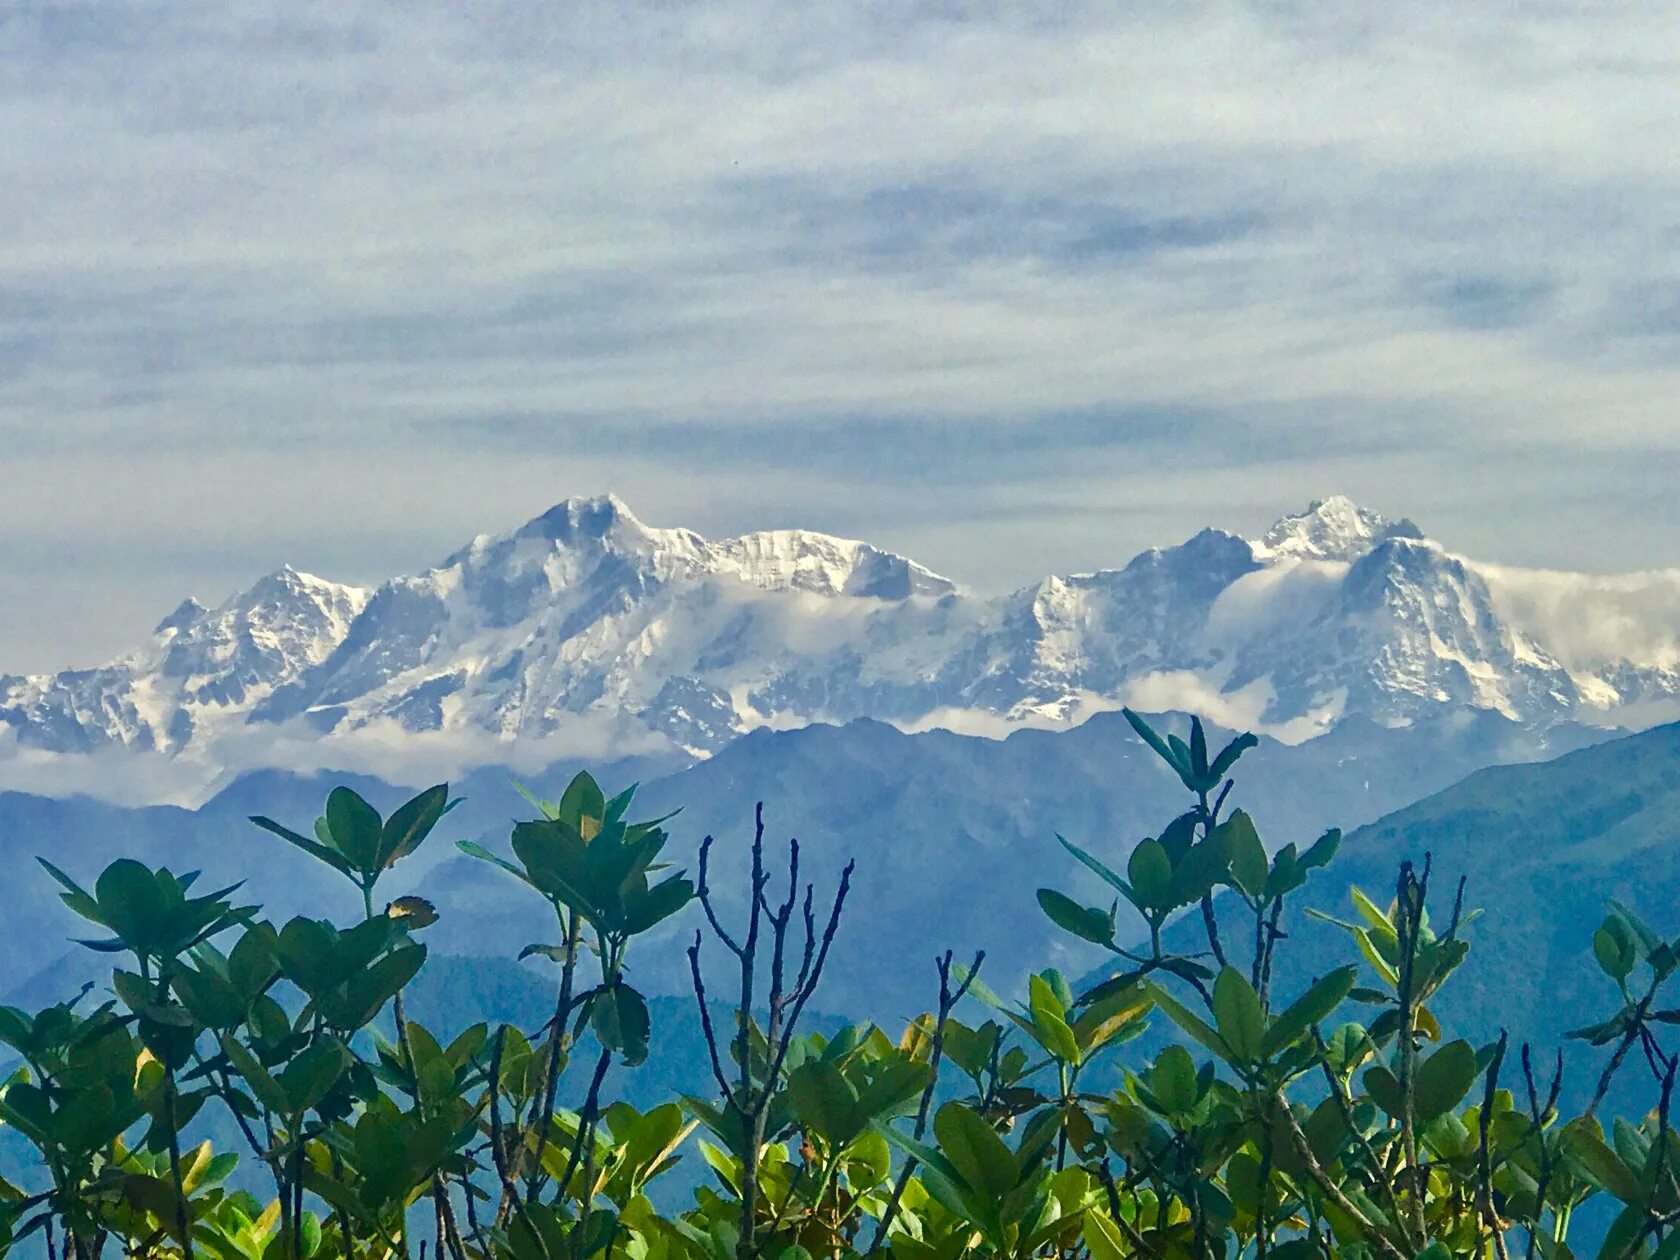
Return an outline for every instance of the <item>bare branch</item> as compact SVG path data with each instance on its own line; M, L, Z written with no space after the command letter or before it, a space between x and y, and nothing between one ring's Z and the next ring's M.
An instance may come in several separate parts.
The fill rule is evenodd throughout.
M709 856L711 847L715 841L713 835L707 835L700 844L696 893L708 921L717 937L738 957L742 956L742 949L722 926L718 918L711 898L709 882Z
M690 960L692 980L700 1015L702 1029L714 1078L726 1100L731 1095L731 1088L722 1067L717 1041L707 1002L700 960L702 935L697 929L694 941L687 952Z
M912 1134L919 1141L925 1134L943 1055L945 1029L951 1011L967 992L984 962L985 952L979 950L959 987L953 991L950 986L950 980L953 952L948 950L935 961L940 983L939 999L929 1055L929 1076L922 1093ZM902 1197L917 1166L917 1161L912 1157L905 1161L877 1228L872 1251L879 1252L898 1211Z

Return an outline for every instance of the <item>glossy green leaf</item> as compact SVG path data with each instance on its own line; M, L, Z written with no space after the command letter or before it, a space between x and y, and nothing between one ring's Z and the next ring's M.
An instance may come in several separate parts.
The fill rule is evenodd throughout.
M1169 904L1169 891L1172 879L1172 866L1164 847L1155 839L1144 839L1134 849L1128 861L1128 875L1135 897L1141 908L1153 910L1166 909Z
M1457 1040L1443 1045L1418 1065L1416 1080L1415 1103L1418 1121L1425 1124L1455 1107L1464 1098L1479 1072L1476 1053L1467 1041Z
M1169 992L1157 985L1149 985L1149 991L1156 1006L1187 1034L1222 1058L1229 1060L1233 1053L1216 1030L1179 1002Z
M1233 967L1226 965L1215 979L1212 998L1212 1008L1220 1038L1236 1058L1245 1062L1258 1061L1262 1056L1264 1037L1264 1017L1259 998L1247 979Z
M1561 1142L1565 1158L1574 1169L1593 1183L1625 1203L1631 1204L1643 1202L1646 1191L1641 1180L1603 1139L1595 1121L1583 1117L1570 1122L1563 1130Z
M1263 1048L1266 1058L1273 1056L1306 1034L1309 1029L1329 1016L1344 999L1352 988L1357 975L1357 967L1345 966L1331 972L1314 983L1304 994L1270 1022L1265 1034Z
M1097 944L1109 944L1113 938L1113 925L1108 914L1100 909L1081 906L1065 895L1052 889L1039 889L1037 895L1039 905L1047 916L1060 927L1078 937Z
M266 817L252 815L249 820L257 826L282 838L343 874L349 876L353 874L350 863L334 848L316 839L310 839Z
M347 787L339 786L329 794L325 816L335 846L355 870L367 875L380 869L383 825L378 812L358 794Z
M1245 811L1237 810L1216 829L1223 834L1229 855L1231 876L1237 887L1251 898L1259 898L1264 892L1270 866L1263 846L1250 816Z
M447 784L438 784L415 796L398 808L383 825L379 846L379 860L381 868L389 868L404 857L414 852L428 836L449 806Z
M603 1046L620 1054L626 1063L633 1066L642 1063L647 1057L650 1032L650 1017L646 1001L639 992L625 984L619 983L597 994L591 1009L591 1025Z
M946 1103L935 1115L934 1130L941 1151L966 1184L986 1202L997 1204L1014 1186L1019 1174L1015 1157L989 1123L972 1110L958 1103Z

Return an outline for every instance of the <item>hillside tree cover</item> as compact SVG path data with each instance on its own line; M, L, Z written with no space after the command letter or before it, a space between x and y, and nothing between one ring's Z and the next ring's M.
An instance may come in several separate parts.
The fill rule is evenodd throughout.
M1338 832L1268 852L1248 814L1231 806L1232 772L1253 737L1210 750L1199 720L1182 740L1127 717L1185 787L1184 810L1134 847L1123 873L1064 838L1069 890L1039 889L1040 926L1103 948L1113 963L1081 990L1051 969L1005 999L984 982L984 957L935 959L927 1009L894 1036L869 1023L826 1034L808 1028L823 975L842 955L851 866L825 887L803 879L798 843L771 845L758 808L738 913L728 914L709 836L690 874L668 862L668 817L633 822L634 788L609 798L587 774L514 826L506 852L460 845L506 873L508 894L547 901L554 931L521 954L553 969L553 1007L541 1027L426 1028L404 1010L437 911L422 898L381 896L381 879L434 834L454 803L440 784L384 817L348 787L333 790L311 833L253 820L355 885L359 919L267 921L239 886L200 892L195 876L119 859L87 887L43 860L69 908L96 928L84 945L112 956L110 984L34 1012L0 1007L0 1037L16 1060L0 1093L0 1119L33 1148L31 1175L0 1187L3 1249L72 1260L114 1255L221 1260L746 1260L889 1255L899 1260L1056 1256L1067 1260L1464 1257L1680 1256L1680 1140L1670 1116L1677 1057L1664 1038L1680 1013L1663 1005L1680 950L1615 903L1585 949L1605 978L1604 1019L1573 1034L1602 1053L1587 1106L1561 1115L1562 1057L1501 1037L1480 1046L1442 1027L1432 1008L1468 956L1466 888L1433 888L1430 858L1401 861L1392 889L1354 895L1344 920L1348 961L1285 993L1274 981L1303 888L1337 853ZM686 948L712 1089L640 1110L608 1096L611 1067L635 1069L657 1053L658 1035L632 963L648 934L685 909L701 926ZM1641 1077L1650 1112L1607 1120L1600 1111ZM707 1175L680 1206L658 1184L697 1159ZM1151 1021L1175 1034L1152 1055L1126 1051ZM1200 924L1194 951L1168 949L1166 925ZM239 1145L219 1151L197 1135L216 1116ZM1118 1059L1118 1089L1091 1088L1091 1065Z

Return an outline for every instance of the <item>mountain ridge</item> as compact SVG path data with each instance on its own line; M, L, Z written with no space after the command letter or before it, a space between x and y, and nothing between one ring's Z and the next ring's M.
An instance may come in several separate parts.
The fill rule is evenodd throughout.
M1119 706L1188 709L1294 740L1316 737L1353 715L1396 726L1445 712L1487 709L1538 730L1563 720L1613 724L1624 710L1654 721L1680 699L1680 658L1665 650L1569 668L1542 632L1510 615L1514 585L1534 576L1453 556L1407 519L1390 519L1336 495L1280 519L1255 542L1210 528L1175 546L1146 549L1121 567L1047 578L999 596L979 596L912 560L861 541L800 530L768 530L712 541L689 529L647 526L615 495L566 500L508 533L479 535L432 569L362 588L282 568L212 609L189 599L161 622L151 643L96 669L0 678L0 769L26 755L156 753L214 775L287 762L302 747L346 770L387 762L409 742L423 742L443 765L493 764L519 750L530 761L676 750L692 758L710 755L746 731L873 717L912 730L936 727L993 735L1024 727L1065 727Z
M799 837L804 868L823 886L856 857L855 894L843 931L849 969L827 986L834 1010L863 1011L870 991L903 1014L922 1009L929 973L897 965L933 947L988 951L996 980L1055 963L1078 973L1098 962L1097 951L1043 929L1031 889L1071 877L1074 864L1054 839L1059 832L1122 870L1133 845L1182 807L1182 788L1118 713L1102 713L1070 732L1022 728L1000 740L937 730L910 734L879 720L749 732L713 756L676 770L645 762L596 766L598 780L616 790L638 781L636 816L670 814L670 860L692 872L701 837L714 834L718 895L728 915L739 912L740 874L758 801L779 862L787 837ZM248 815L264 814L306 834L333 785L349 785L387 815L411 790L365 776L261 770L246 773L196 808L116 806L97 800L0 791L0 851L20 874L0 931L0 948L61 979L56 954L98 962L69 943L75 921L32 858L41 856L88 882L117 856L203 872L204 880L230 884L259 868L269 915L356 913L356 890L333 870L249 824ZM1561 723L1542 746L1534 733L1492 713L1440 717L1395 730L1353 717L1322 738L1291 746L1263 736L1241 763L1236 792L1271 844L1309 843L1327 826L1357 826L1454 781L1470 767L1558 754L1602 737L1596 729ZM504 853L513 821L530 814L504 770L487 767L450 783L462 803L432 842L394 869L381 895L420 894L441 913L425 939L437 953L515 955L552 929L552 909L540 898L521 897L504 872L458 853L451 841L471 838ZM661 929L673 934L638 963L638 983L651 993L684 993L689 982L683 953L696 910ZM539 795L556 798L579 765L572 763L521 779ZM1151 714L1160 729L1183 733L1186 718ZM1122 929L1135 940L1145 929L1129 917ZM1209 738L1220 742L1232 733L1210 723Z

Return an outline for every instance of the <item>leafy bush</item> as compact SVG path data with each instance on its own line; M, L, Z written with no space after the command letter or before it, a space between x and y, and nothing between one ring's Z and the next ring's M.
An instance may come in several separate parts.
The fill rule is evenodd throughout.
M937 958L937 1002L893 1039L870 1024L827 1035L801 1030L840 931L853 870L825 898L801 879L798 843L774 876L758 810L739 923L714 899L710 836L692 878L664 863L667 818L631 823L634 789L609 799L587 774L513 828L507 855L462 843L553 908L554 937L522 951L556 969L552 1013L539 1029L479 1024L445 1037L407 1017L402 997L423 965L434 908L418 897L381 898L380 880L434 833L454 803L440 784L383 818L350 789L335 789L309 835L262 817L253 822L341 873L361 893L361 920L269 922L232 887L198 893L195 877L119 859L88 889L45 861L69 908L103 933L83 943L114 958L109 989L32 1013L0 1007L0 1038L20 1059L0 1093L0 1118L34 1148L36 1179L0 1187L0 1242L77 1260L106 1252L220 1260L316 1260L433 1255L438 1260L733 1260L887 1253L899 1260L1011 1257L1312 1257L1570 1256L1583 1219L1608 1204L1601 1255L1680 1258L1680 1142L1669 1116L1677 1060L1661 1036L1680 1016L1658 1002L1680 953L1615 904L1590 946L1617 999L1606 1020L1573 1034L1605 1053L1588 1106L1567 1122L1559 1113L1563 1068L1499 1040L1478 1047L1442 1028L1430 1005L1468 955L1463 884L1431 918L1431 862L1401 864L1392 899L1353 894L1348 962L1287 995L1274 992L1275 963L1298 893L1335 856L1339 833L1269 852L1247 814L1225 808L1248 735L1213 753L1197 720L1184 741L1127 716L1186 789L1186 810L1134 847L1123 874L1063 839L1108 904L1047 887L1037 901L1054 926L1111 954L1112 972L1079 992L1054 969L1032 976L1020 1001L1000 999L980 977L984 959ZM685 909L702 923L687 951L713 1091L640 1110L606 1097L610 1066L644 1064L656 1042L648 1001L630 982L632 945ZM1092 1091L1087 1071L1155 1020L1175 1037L1126 1065L1119 1089ZM1596 1115L1621 1072L1648 1073L1654 1109L1605 1131ZM696 1155L708 1172L686 1209L660 1211L653 1183ZM1200 921L1196 952L1167 950L1162 928L1182 915ZM238 1154L187 1139L218 1115L245 1148ZM1123 901L1148 929L1140 945L1118 926Z

